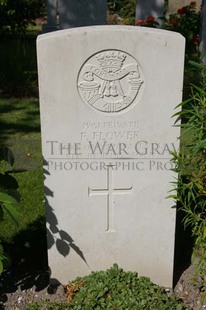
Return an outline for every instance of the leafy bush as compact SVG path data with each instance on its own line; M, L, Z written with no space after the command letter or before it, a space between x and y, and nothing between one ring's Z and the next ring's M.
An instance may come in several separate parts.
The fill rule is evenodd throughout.
M17 199L18 195L17 191L18 185L15 178L10 175L11 171L7 171L5 172L1 172L0 175L0 221L4 220L4 215L7 214L13 222L14 224L18 226L18 214L14 205L17 204ZM8 164L13 165L14 160L14 156L12 152L9 148L5 147L1 147L0 150L0 161L6 161ZM8 257L4 254L3 247L0 239L0 275L8 261Z
M140 19L135 22L136 27L137 26L141 26L155 28L159 26L159 24L155 19L153 16L149 16L147 17L143 20Z
M184 118L184 121L182 125L181 141L182 145L180 154L176 153L173 153L173 159L176 164L176 170L178 173L178 180L176 184L177 195L172 196L179 202L179 209L183 210L185 216L183 221L185 226L189 225L192 229L192 233L195 240L195 245L193 257L198 257L199 262L196 269L199 288L206 293L206 213L206 74L203 70L202 83L200 87L193 85L192 90L192 97L188 100L182 103L182 111L174 115Z
M116 23L119 23L118 20L121 19L121 23L123 24L130 25L134 25L135 21L135 16L136 0L108 0L107 2L108 6L109 16L109 22L111 25L111 16L117 17L113 19L116 20ZM119 19L117 18L118 16L119 18Z
M35 23L35 19L45 15L45 11L44 7L46 2L42 0L0 0L0 62L1 73L0 76L0 94L4 96L38 96L37 76L36 53L36 36L26 35L27 26Z
M26 310L65 310L70 309L72 308L68 308L70 307L64 303L60 303L41 302L37 303L39 302L32 304L27 307Z
M189 52L196 52L199 44L200 22L200 12L197 12L196 7L196 2L194 1L188 5L181 8L177 10L177 12L173 14L170 14L165 20L164 25L163 23L163 28L171 31L175 31L181 33L186 39L186 50Z
M26 27L36 19L44 15L44 1L42 0L0 0L0 34L5 33L11 32L12 33L24 33L26 29Z
M124 310L128 309L133 310L155 309L162 310L181 310L185 309L183 305L179 303L173 295L169 296L166 293L164 288L154 284L147 277L138 277L137 273L133 272L126 272L121 269L115 264L113 267L105 271L93 272L88 276L82 278L78 278L74 281L69 283L66 287L66 292L68 299L68 304L47 304L45 308L40 304L34 304L28 307L28 310L49 309L58 309L89 310L93 309Z

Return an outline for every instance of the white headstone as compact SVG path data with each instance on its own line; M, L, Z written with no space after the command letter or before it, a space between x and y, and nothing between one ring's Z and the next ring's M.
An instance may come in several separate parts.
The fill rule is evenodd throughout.
M43 154L45 162L45 184L47 200L48 255L51 272L51 281L56 279L65 284L76 277L88 274L93 270L102 270L110 267L114 262L126 270L137 271L140 275L149 276L155 283L172 287L174 248L175 222L176 210L172 199L166 199L174 175L171 171L170 152L178 147L179 128L173 126L174 121L171 117L177 104L181 102L182 94L184 51L184 38L179 34L161 30L128 26L97 26L66 30L39 36L37 44Z
M136 20L140 19L144 19L149 16L153 16L156 20L159 17L163 17L164 13L164 10L165 0L137 0L136 7Z

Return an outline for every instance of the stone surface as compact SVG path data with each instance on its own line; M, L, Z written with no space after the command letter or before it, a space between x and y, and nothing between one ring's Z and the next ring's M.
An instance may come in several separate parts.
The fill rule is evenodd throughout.
M96 25L105 25L106 23L106 0L87 0L85 5L85 0L77 0L79 1L74 0L70 1L66 0L59 0L59 17L60 29L64 29L76 27Z
M164 0L147 0L141 1L137 0L136 9L136 20L140 19L144 19L149 16L152 16L156 18L161 17L164 15Z
M43 32L49 32L61 29L65 29L84 26L101 25L106 25L106 12L107 11L106 0L87 0L86 5L84 0L73 1L63 0L47 0L47 24L43 25Z
M174 121L171 117L177 104L181 101L182 91L184 53L184 38L177 33L140 27L124 26L99 26L60 31L39 36L37 44L41 118L42 142L44 161L45 189L47 205L48 255L52 282L57 280L64 284L78 276L88 274L93 270L107 269L115 262L126 270L133 270L144 276L149 276L155 283L171 287L173 278L173 267L175 224L176 211L173 200L166 198L171 187L170 183L175 175L171 172L170 151L178 148L179 127L173 127Z
M57 20L57 0L47 0L46 2L47 20L47 24L43 25L43 32L47 32L54 31L58 29Z

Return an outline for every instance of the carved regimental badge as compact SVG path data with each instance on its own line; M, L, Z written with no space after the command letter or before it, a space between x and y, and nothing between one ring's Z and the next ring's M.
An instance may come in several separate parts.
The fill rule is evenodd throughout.
M102 112L114 114L125 110L133 105L137 96L139 99L142 88L143 80L140 66L136 60L130 55L124 52L116 50L106 50L94 55L87 60L81 69L78 78L78 88L80 96L85 103Z

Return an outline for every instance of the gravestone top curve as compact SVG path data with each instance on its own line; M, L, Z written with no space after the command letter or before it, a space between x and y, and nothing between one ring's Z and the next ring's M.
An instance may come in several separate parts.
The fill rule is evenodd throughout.
M164 34L171 37L181 37L181 39L185 39L184 38L180 33L161 29L158 29L146 27L131 26L123 25L125 26L119 25L98 25L94 26L89 26L74 28L61 30L59 31L47 33L42 34L37 37L37 41L40 41L46 39L64 36L67 34L68 35L75 35L75 32L78 36L78 33L82 33L86 35L91 32L97 32L101 33L106 31L110 33L113 32L119 32L119 31L123 33L126 32L134 32L138 33L139 32L144 33L148 33L153 34L151 33L158 34Z

